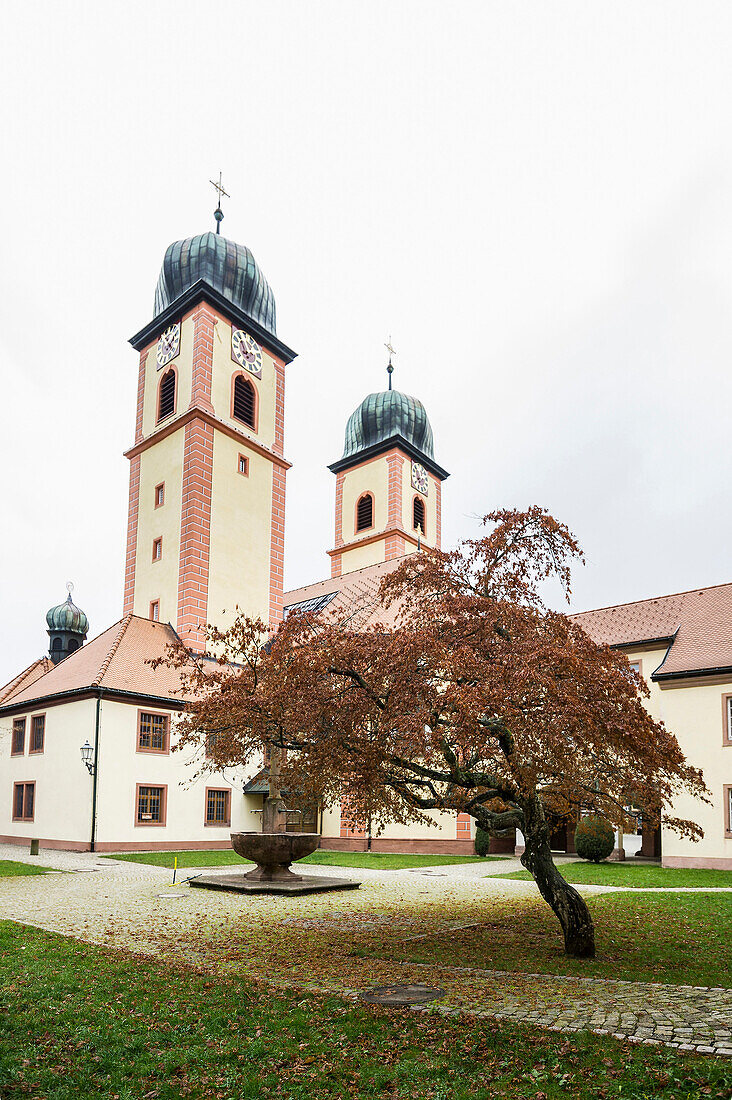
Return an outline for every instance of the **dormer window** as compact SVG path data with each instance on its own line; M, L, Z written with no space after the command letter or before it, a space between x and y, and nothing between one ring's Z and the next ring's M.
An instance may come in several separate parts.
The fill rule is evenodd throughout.
M356 512L356 531L359 532L367 529L373 527L373 497L371 493L366 493L358 500Z
M175 410L176 384L176 374L175 369L171 368L162 376L159 388L158 415L158 422L173 414Z
M256 430L255 412L256 408L256 393L253 383L241 375L236 375L234 381L232 409L232 416L246 425L253 430Z
M413 527L415 530L420 529L423 536L425 533L425 511L424 502L421 497L415 496L413 502Z

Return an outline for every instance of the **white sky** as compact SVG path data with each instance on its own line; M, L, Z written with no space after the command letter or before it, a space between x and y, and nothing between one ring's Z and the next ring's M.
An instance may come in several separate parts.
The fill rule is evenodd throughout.
M390 333L398 352L394 385L423 399L434 429L436 459L452 473L443 490L445 544L476 533L475 517L495 507L542 503L579 535L589 564L575 575L573 608L583 609L732 580L732 512L728 500L732 340L732 6L700 0L614 3L369 1L42 3L5 1L0 46L0 99L2 244L0 354L3 394L0 684L47 649L44 611L63 599L69 578L96 634L120 617L128 476L123 450L133 442L137 357L126 340L151 319L154 287L167 243L212 228L215 197L208 181L222 170L228 192L223 233L250 246L277 297L279 337L300 353L289 369L287 401L287 585L293 586L329 575L334 479L325 466L341 455L346 418L366 393L385 385L383 343Z

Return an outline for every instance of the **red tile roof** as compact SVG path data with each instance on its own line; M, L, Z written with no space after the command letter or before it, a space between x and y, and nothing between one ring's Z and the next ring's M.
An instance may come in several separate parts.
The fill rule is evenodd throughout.
M668 642L669 648L656 674L660 679L722 669L732 669L732 583L589 611L571 616L595 641L614 646L633 646L656 641ZM401 558L296 589L285 593L284 608L330 594L336 594L321 613L330 617L352 613L354 623L361 629L379 622L387 626L395 624L398 608L394 605L387 610L380 606L378 592L381 579L399 565Z
M334 597L324 610L324 616L341 618L345 615L351 615L353 624L361 630L377 623L389 626L395 624L397 611L396 604L386 609L381 604L378 597L381 580L400 564L403 558L398 558L387 562L379 563L333 578L302 587L285 593L284 604L286 612L294 605L333 593Z
M30 683L19 683L0 700L0 708L20 705L55 696L101 687L107 690L181 701L179 673L164 666L152 670L148 661L165 655L166 647L176 639L175 631L168 625L132 615L128 615Z
M49 657L43 656L35 661L0 689L0 704L12 695L28 687L54 667Z
M732 584L724 584L582 613L572 616L594 640L614 646L635 646L654 640L669 640L670 647L654 678L681 676L707 671L732 669Z

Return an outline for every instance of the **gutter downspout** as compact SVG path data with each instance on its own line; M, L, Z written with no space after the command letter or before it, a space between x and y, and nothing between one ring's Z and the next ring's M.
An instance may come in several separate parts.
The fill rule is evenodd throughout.
M97 693L94 747L94 752L92 806L91 835L90 838L90 851L95 853L96 833L97 784L98 779L99 741L100 729L100 716L102 689L98 687Z

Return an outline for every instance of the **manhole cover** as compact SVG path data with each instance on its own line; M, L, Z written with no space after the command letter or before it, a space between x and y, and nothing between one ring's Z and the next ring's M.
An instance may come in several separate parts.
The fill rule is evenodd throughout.
M393 985L379 986L359 994L360 999L368 1003L396 1006L404 1006L437 1000L445 996L444 990L420 984L414 985Z

